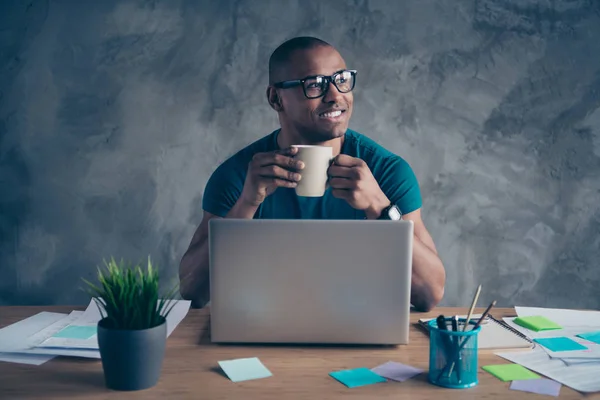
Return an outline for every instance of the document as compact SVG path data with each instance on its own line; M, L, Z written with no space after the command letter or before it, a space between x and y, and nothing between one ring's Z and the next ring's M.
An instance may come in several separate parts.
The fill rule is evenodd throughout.
M574 326L562 325L564 329L548 330L535 332L519 325L513 322L514 318L506 317L502 320L508 325L521 333L531 339L547 338L558 337L572 337L585 332L589 332L590 328L594 330L594 327L586 326Z
M523 327L515 323L513 318L502 318L506 324L530 338L535 340L540 338L540 340L561 337L567 337L576 342L586 347L586 350L562 351L552 351L544 346L544 350L553 358L561 359L570 364L578 364L580 359L584 362L600 362L600 345L581 338L578 335L597 329L597 327L583 326L574 326L562 325L563 329L536 332ZM571 320L570 322L576 322L581 323L581 321L575 321Z
M529 352L519 352L507 353L499 352L495 354L505 359L523 366L529 369L581 392L588 393L600 391L600 364L591 363L567 365L562 360L551 358L541 347L537 347Z
M522 317L537 316L543 316L566 328L568 326L572 327L583 326L593 326L600 327L600 311L584 311L564 309L541 308L516 306L515 310L518 316Z
M102 317L95 302L92 300L85 311L73 311L69 314L42 312L4 328L0 330L0 361L16 362L29 364L40 365L57 355L65 356L100 359L99 347L97 340L97 324ZM188 313L191 301L175 300L176 303L167 318L167 338Z
M72 321L66 326L62 326L61 329L46 332L41 335L45 335L44 339L35 345L39 349L99 350L97 337L96 333L89 337L89 333L96 332L96 328L98 323L102 317L96 303L92 300L84 312ZM176 327L187 314L191 305L191 301L181 300L175 300L175 304L167 317L167 338L171 334ZM63 334L67 330L71 330L72 334ZM86 352L77 354L85 354L94 355Z
M22 354L17 351L27 349L27 338L45 328L68 316L61 313L41 312L37 314L0 329L0 361L17 363L35 365L40 365L52 359L55 355Z
M187 300L172 300L175 304L167 317L167 336L170 336L173 331L187 314L191 305L191 301ZM96 324L100 321L102 317L96 303L92 300L86 309L79 322L83 325L88 324ZM170 308L173 304L172 302L169 306Z
M52 355L41 355L33 354L11 353L0 353L0 362L8 362L22 364L34 365L38 366L43 364L48 361L55 357Z
M60 319L36 331L32 330L30 335L25 335L19 336L17 340L5 343L0 336L0 351L10 351L10 356L5 353L1 354L1 357L10 357L6 361L19 362L38 359L47 361L58 355L100 359L100 355L98 350L76 350L57 348L39 348L38 345L49 337L61 331L79 318L84 313L81 311L74 311L69 314L60 314ZM39 313L42 314L55 314L53 313ZM18 324L27 320L28 319L18 322ZM34 365L41 365L42 362ZM36 316L30 318L38 317Z

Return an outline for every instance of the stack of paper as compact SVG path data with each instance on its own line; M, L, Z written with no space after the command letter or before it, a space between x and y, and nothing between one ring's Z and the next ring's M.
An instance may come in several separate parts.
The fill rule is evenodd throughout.
M92 300L85 311L73 311L69 314L42 312L4 328L0 330L0 361L40 365L58 355L100 359L100 354L96 335L97 323L102 319L97 306ZM167 317L167 336L169 336L186 315L190 307L191 301L178 300Z
M504 318L505 323L534 341L536 347L530 352L508 353L495 353L508 360L519 364L581 392L595 392L600 391L600 328L600 312L542 308L520 307L515 307L518 317L535 321L539 324L516 323L514 318ZM544 324L544 319L550 323Z

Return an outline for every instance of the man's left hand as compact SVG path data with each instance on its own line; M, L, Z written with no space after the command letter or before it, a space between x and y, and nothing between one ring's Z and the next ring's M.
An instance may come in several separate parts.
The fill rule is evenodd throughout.
M376 219L380 215L382 210L390 204L389 200L380 188L378 183L364 160L346 155L340 153L334 160L328 169L329 183L334 197L344 199L355 209L360 210L364 210L368 219Z

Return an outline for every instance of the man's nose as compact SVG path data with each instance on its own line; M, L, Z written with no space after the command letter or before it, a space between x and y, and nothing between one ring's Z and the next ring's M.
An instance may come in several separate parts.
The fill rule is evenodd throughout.
M325 95L323 97L323 101L327 103L333 103L338 101L342 97L342 93L340 93L333 83L334 82L329 82L327 88Z

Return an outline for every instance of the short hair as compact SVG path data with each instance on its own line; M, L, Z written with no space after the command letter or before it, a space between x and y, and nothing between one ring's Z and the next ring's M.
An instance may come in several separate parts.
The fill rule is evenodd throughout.
M280 45L274 50L269 59L269 83L272 84L277 82L279 73L287 64L293 53L299 50L306 50L321 47L333 47L330 44L323 40L315 37L306 36L291 38Z

